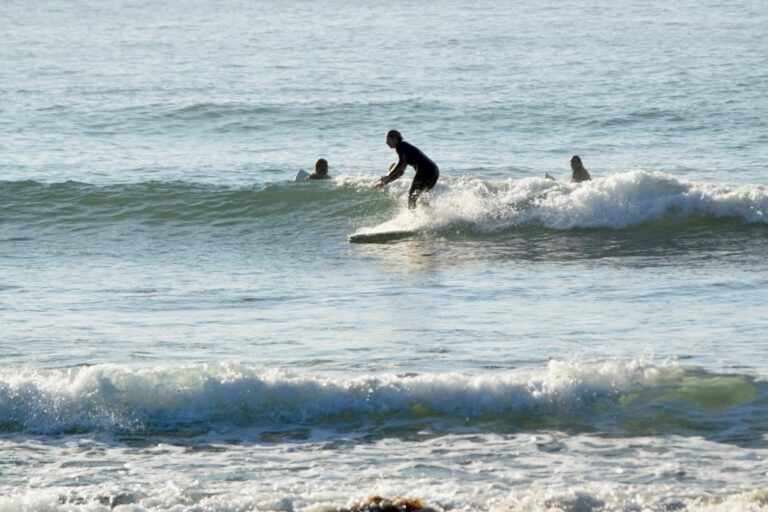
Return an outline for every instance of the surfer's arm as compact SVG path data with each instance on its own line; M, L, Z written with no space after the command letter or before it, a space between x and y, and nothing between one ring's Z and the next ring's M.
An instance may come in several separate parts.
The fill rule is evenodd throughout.
M382 177L377 185L379 187L386 185L396 180L404 174L407 164L402 158L396 164L392 164L389 169L389 173L385 176Z

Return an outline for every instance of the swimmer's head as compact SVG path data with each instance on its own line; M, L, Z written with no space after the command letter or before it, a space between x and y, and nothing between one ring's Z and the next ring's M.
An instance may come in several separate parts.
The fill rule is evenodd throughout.
M570 163L572 168L582 168L583 166L581 159L578 155L573 155L570 161Z
M320 158L315 162L314 169L315 174L325 176L328 172L328 163L326 159Z

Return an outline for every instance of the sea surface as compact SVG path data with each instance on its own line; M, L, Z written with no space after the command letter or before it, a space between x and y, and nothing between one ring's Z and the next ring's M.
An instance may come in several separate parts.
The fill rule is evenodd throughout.
M97 1L3 0L0 4L0 512L327 512L376 506L369 496L410 498L437 512L768 511L768 10L763 0L462 1L228 0ZM384 190L371 187L397 157L384 140L393 127L440 165L441 180L414 212L405 207L413 170ZM409 229L414 235L381 243L350 244L347 235ZM321 156L329 160L332 180L293 182ZM579 154L594 180L571 185L568 161Z

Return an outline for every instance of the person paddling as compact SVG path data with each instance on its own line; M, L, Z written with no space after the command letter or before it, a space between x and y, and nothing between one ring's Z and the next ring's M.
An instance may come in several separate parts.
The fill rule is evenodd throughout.
M408 209L415 209L419 197L424 191L432 189L438 180L439 176L439 167L420 150L416 147L405 141L398 130L390 130L386 136L386 142L389 147L396 150L398 157L398 162L389 166L388 174L380 179L375 187L382 187L400 178L404 173L408 165L412 166L416 172L408 196Z

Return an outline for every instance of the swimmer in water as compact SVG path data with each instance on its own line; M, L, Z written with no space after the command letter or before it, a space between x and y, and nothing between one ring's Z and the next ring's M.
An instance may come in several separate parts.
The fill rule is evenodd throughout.
M314 172L305 179L312 180L317 180L328 179L332 178L328 174L328 163L326 159L320 157L315 163L314 168Z
M571 158L570 163L572 170L572 174L571 183L578 183L591 180L591 176L583 165L581 158L577 155L575 155Z

